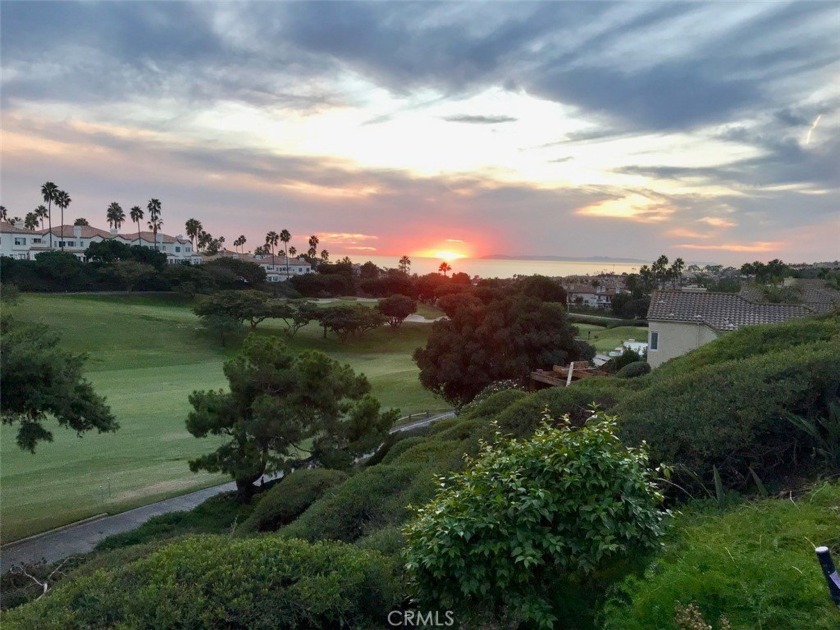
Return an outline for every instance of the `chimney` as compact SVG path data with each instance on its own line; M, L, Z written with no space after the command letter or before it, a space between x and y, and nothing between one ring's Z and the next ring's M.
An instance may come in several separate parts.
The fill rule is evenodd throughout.
M110 235L113 237L117 236L117 230L115 227L111 227L110 230Z
M73 234L75 238L81 238L81 230L82 232L81 226L74 226L73 229Z

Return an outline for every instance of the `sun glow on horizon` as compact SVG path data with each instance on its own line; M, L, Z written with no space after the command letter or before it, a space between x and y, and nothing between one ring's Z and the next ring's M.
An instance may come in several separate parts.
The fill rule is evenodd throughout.
M447 262L467 257L466 255L450 250L436 250L432 253L432 257L436 258L441 259Z

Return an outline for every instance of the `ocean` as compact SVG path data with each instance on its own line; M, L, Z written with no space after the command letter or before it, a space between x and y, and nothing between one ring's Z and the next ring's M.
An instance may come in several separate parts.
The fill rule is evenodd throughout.
M464 258L449 261L453 273L463 272L472 277L477 275L482 278L510 278L516 275L531 275L536 274L548 276L593 275L605 272L620 274L624 272L631 273L638 271L640 263L604 261L578 261L515 259L481 259ZM410 272L421 275L433 272L437 272L442 260L437 258L412 257ZM398 268L399 257L377 256L351 256L354 263L372 262L381 268Z

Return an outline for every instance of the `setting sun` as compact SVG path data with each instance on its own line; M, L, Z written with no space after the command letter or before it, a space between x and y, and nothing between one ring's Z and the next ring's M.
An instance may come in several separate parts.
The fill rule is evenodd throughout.
M459 253L449 250L438 250L434 252L433 257L436 258L442 259L446 261L450 261L458 259L465 258L464 254Z

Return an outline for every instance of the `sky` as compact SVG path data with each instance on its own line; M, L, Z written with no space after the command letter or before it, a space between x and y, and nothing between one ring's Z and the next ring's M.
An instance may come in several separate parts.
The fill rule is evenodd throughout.
M840 259L840 2L256 2L4 2L0 3L0 100L3 138L0 156L0 200L12 216L23 216L40 204L40 185L52 180L74 200L66 213L106 228L105 209L115 200L126 210L160 198L164 233L183 234L186 219L196 217L213 236L247 236L246 250L263 244L266 232L288 229L299 251L315 233L332 257L455 255L606 256L651 260L662 253L687 260L731 264L776 258L792 263Z

